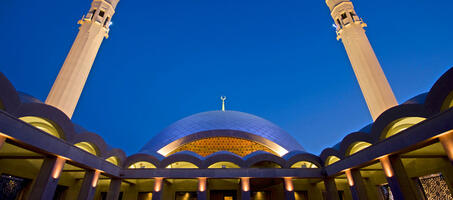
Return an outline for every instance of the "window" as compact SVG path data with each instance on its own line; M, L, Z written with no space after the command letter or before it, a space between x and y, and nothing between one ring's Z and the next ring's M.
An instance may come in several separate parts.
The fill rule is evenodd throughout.
M91 19L92 20L93 19L96 12L96 10L95 8L92 12Z
M348 14L345 13L341 14L341 18L344 19L348 18L347 17L347 15ZM101 12L102 12L102 11L101 10Z
M99 13L99 16L104 17L105 12L101 10Z
M341 23L339 19L337 19L337 22L340 27L341 27Z
M102 26L107 27L106 25L108 25L109 19L109 18L108 16L104 22L104 25Z

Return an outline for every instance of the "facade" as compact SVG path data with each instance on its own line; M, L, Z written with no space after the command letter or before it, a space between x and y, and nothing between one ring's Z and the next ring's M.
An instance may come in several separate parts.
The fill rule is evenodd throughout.
M366 199L453 199L453 68L444 73L428 91L398 105L389 85L364 31L365 23L358 16L349 0L326 0L336 25L338 37L343 42L374 122L355 132L347 134L337 145L324 149L319 156L308 152L289 134L268 120L243 112L226 110L223 104L222 110L197 113L182 119L170 125L149 141L138 153L128 156L120 149L109 147L100 136L84 129L70 121L103 38L108 36L110 21L118 4L118 0L94 0L88 13L80 22L80 31L45 102L18 91L1 72L0 74L0 199L77 199L176 200L209 199L213 200L322 199L336 200L345 199L361 200Z

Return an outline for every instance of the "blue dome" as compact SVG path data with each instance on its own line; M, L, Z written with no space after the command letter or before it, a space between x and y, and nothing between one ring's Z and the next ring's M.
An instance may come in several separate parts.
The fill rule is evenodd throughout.
M273 149L272 144L281 150L282 154L292 151L304 151L304 149L294 138L281 128L269 121L251 114L235 111L210 111L192 115L182 119L172 124L159 133L142 148L140 152L154 154L164 147L171 143L180 146L191 141L211 137L234 137L246 139L263 144Z

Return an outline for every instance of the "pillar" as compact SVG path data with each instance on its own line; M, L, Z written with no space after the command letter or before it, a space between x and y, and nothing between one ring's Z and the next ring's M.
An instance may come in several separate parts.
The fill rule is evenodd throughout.
M154 178L154 191L152 196L152 200L159 200L163 199L163 178L159 177L158 178Z
M250 178L248 177L242 177L241 180L241 199L244 200L249 200L251 199L250 184Z
M409 178L401 160L399 156L387 156L380 158L380 161L382 166L388 183L395 199L399 200L400 199L418 199L418 193L412 180Z
M86 170L84 178L82 184L81 189L78 196L78 200L82 200L93 199L95 194L96 188L98 181L100 173L100 171L96 170Z
M294 188L293 181L291 177L285 177L284 179L285 195L285 199L288 200L295 200Z
M339 197L338 191L336 186L335 179L331 177L328 177L324 179L324 183L326 190L326 199L329 200L340 200Z
M345 171L352 196L354 200L367 200L368 198L366 187L363 181L363 179L360 173L360 170L356 169L349 169Z
M109 189L106 199L109 200L118 200L120 194L121 188L121 179L117 178L112 178L110 182Z
M64 166L65 160L59 157L46 157L43 162L38 175L33 185L30 193L29 200L40 200L53 199L54 194L57 187L59 178L62 170Z
M109 28L111 19L115 11L116 6L119 0L93 0L90 10L79 22L80 26L78 34L71 48L49 93L45 103L54 106L64 112L70 119L72 116L94 61L103 39L108 37Z
M198 179L198 184L197 199L200 200L206 200L208 199L207 194L207 178L203 177L199 178Z
M338 40L342 40L353 69L370 112L374 121L382 113L386 110L397 105L396 99L383 71L371 45L365 33L366 24L359 18L354 9L352 2L348 0L325 0L331 12L331 15L335 23Z
M453 164L453 131L449 131L446 133L442 134L439 138L440 143L442 144L443 148L449 159L451 164Z

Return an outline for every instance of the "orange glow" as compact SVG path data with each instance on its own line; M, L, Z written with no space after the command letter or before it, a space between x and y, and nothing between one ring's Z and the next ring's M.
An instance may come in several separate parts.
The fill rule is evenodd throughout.
M242 190L246 192L248 192L250 190L250 186L249 184L250 178L248 177L242 177L241 180L242 186Z
M1 133L0 135L0 150L5 142L6 138L7 137L4 137Z
M61 157L57 157L57 158L52 171L52 178L57 179L58 179L64 166L66 160L65 159Z
M208 178L202 177L197 179L199 180L198 184L198 188L200 192L204 192L206 189L206 185L207 179Z
M385 175L390 178L391 176L392 178L394 174L392 166L388 157L389 156L385 156L381 158L380 157L380 161L384 171Z
M345 175L346 174L349 186L352 186L350 187L354 186L354 182L350 169L348 169L345 171Z
M292 183L292 178L290 177L284 177L285 187L287 191L292 191L294 190L293 181Z
M157 177L159 178L155 178L154 189L155 192L160 192L162 187L163 178Z
M92 186L94 189L97 185L100 173L102 172L98 170L95 170L95 172L92 182Z
M445 134L442 134L439 138L440 141L447 155L450 160L453 160L453 131L449 131Z

